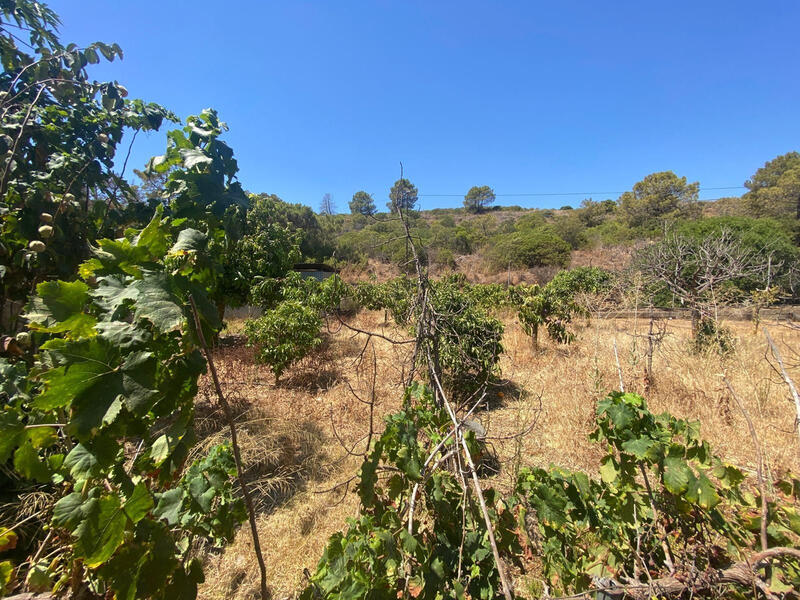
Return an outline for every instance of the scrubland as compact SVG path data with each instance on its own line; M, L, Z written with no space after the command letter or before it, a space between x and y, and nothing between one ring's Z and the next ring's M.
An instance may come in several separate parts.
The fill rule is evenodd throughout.
M700 421L702 435L722 458L750 472L755 470L755 452L745 418L723 380L725 375L753 421L763 453L768 481L800 469L800 443L794 426L795 409L762 332L748 322L727 322L736 339L736 350L730 356L692 353L689 344L690 322L676 319L659 323L664 334L653 351L652 381L646 376L648 318L613 318L600 314L576 324L577 339L567 347L544 339L540 351L533 352L530 341L511 314L504 316L505 332L501 372L478 417L487 431L487 441L501 468L490 483L504 493L510 493L515 472L521 466L560 466L595 473L602 450L586 438L593 428L596 401L621 385L646 397L652 410ZM241 320L231 320L214 355L225 392L238 411L246 470L258 500L258 523L272 594L277 598L291 597L303 584L306 570L313 571L329 536L345 527L347 518L357 514L356 478L370 430L381 431L383 416L400 407L412 347L357 333L335 320L330 321L321 349L290 369L277 386L269 370L253 362L253 353L240 336ZM258 587L258 572L248 528L242 527L234 543L208 558L207 576L200 595L208 599L255 598ZM223 424L208 381L203 382L198 400L200 448L224 437ZM800 341L800 330L785 322L763 321L781 350L791 377L800 380L800 358L794 351ZM384 321L384 312L363 311L344 320L353 327L397 340L408 339L408 332Z

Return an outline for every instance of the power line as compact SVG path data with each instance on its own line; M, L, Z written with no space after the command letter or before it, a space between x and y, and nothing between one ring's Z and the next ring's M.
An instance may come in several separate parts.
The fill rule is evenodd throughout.
M496 197L547 197L570 196L582 196L587 197L607 195L621 195L625 191L596 191L594 192L571 192L549 193L505 193L495 194ZM699 188L699 191L734 190L745 189L745 186L724 186L722 187L709 187ZM464 197L464 194L419 194L419 197Z

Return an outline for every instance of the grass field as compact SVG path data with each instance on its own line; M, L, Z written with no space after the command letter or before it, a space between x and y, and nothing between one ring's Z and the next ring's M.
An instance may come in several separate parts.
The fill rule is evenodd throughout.
M559 346L544 339L540 353L533 353L530 341L512 317L507 316L500 384L490 390L487 408L479 415L502 468L491 484L508 493L518 466L546 466L552 464L595 473L601 451L586 438L593 428L594 406L608 391L620 388L620 375L613 351L616 340L624 388L645 395L653 412L668 411L678 416L701 421L702 433L719 456L752 472L755 453L744 417L722 379L725 374L753 420L771 480L789 471L800 472L800 444L794 427L795 411L788 389L777 372L763 334L747 322L728 322L736 340L736 351L726 358L689 352L689 322L678 320L664 321L665 335L653 354L653 381L648 384L645 372L648 320L596 318L576 324L577 340L569 346ZM357 515L355 482L370 425L369 399L374 396L373 428L380 432L383 415L399 408L403 391L401 382L409 367L411 345L396 345L375 336L369 340L334 321L319 352L288 370L277 387L269 369L255 364L241 337L241 320L233 320L214 357L229 399L238 409L248 476L258 497L260 535L268 570L268 579L274 598L291 597L304 583L304 568L313 571L330 534L345 527L347 518ZM248 528L242 527L234 543L219 554L211 554L201 596L208 599L253 598L257 592L258 572ZM198 398L199 429L203 440L198 450L223 438L222 422L206 380ZM795 380L800 381L799 331L782 323L766 322ZM406 339L408 333L384 322L383 312L362 312L348 320L350 325L395 339Z

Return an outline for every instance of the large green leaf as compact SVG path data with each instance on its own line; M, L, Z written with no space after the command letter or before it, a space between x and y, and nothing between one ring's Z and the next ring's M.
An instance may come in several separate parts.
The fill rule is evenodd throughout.
M684 459L676 457L667 457L664 462L664 469L663 480L664 486L670 493L678 495L682 494L687 490L691 475L691 471L688 465Z
M85 515L85 506L86 502L80 492L72 492L56 502L53 508L53 523L58 526L61 526L73 529L82 521Z
M179 521L183 500L184 492L180 487L167 491L159 495L158 502L153 514L156 518L163 519L170 525L174 525Z
M95 334L94 327L96 319L83 311L89 299L89 287L81 281L68 282L58 281L41 282L37 287L37 295L32 299L30 307L25 316L28 320L31 329L52 333L65 333L74 338L89 337Z
M78 480L99 475L99 460L81 443L75 445L66 457L64 463L64 467L69 469L71 477Z
M56 353L60 359L69 362L45 372L40 376L45 385L44 391L33 403L38 409L49 410L72 405L72 417L69 428L79 439L83 439L96 429L113 422L124 405L132 412L143 414L151 405L156 392L155 374L156 368L155 358L149 353L139 352L129 354L122 364L118 364L118 353L102 339L94 338L88 341L60 344Z
M207 237L204 233L194 229L182 229L179 234L176 242L169 251L170 254L176 254L181 252L202 251L206 250L207 241Z
M0 411L0 464L5 463L14 449L24 438L24 424L21 422L19 413L10 409Z
M635 419L635 412L633 408L623 403L614 403L609 406L606 412L616 428L621 429L627 428Z
M154 505L152 496L144 483L140 482L134 488L130 496L125 502L123 509L130 520L134 523L138 522L147 515Z
M27 479L31 479L43 483L49 481L51 472L45 461L40 458L38 453L29 440L27 441L14 452L14 467L17 472Z
M650 438L644 437L640 437L625 441L622 445L622 449L627 452L634 455L637 459L642 460L647 456L648 452L654 443Z
M90 568L97 567L109 559L122 542L127 519L121 508L120 501L117 496L104 496L99 499L93 501L94 503L88 511L86 517L75 530L76 541L74 547L77 554L84 558L86 565Z
M686 500L707 509L713 508L721 501L713 484L704 473L700 472L696 476L690 469L689 478L685 495Z
M137 294L135 313L136 319L148 319L159 331L166 332L180 329L184 322L184 316L181 303L178 297L173 293L166 275L161 273L150 273L132 285Z
M180 152L185 168L190 169L199 166L203 166L210 165L213 161L213 159L201 150L197 149L181 149Z
M148 224L139 234L134 240L135 245L146 249L151 259L155 259L162 258L167 251L169 239L169 232L166 224L168 220L162 219L163 210L163 206L159 204L156 208L156 212L151 220Z

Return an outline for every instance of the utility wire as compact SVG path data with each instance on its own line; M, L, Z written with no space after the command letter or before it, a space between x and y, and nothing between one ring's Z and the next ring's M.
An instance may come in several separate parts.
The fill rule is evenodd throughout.
M542 197L565 196L582 196L586 197L608 195L621 195L625 191L601 191L599 192L573 192L551 193L503 193L495 194L496 197ZM699 188L699 191L730 190L745 189L745 186L725 186L723 187L709 187ZM419 197L464 197L464 194L419 194Z

